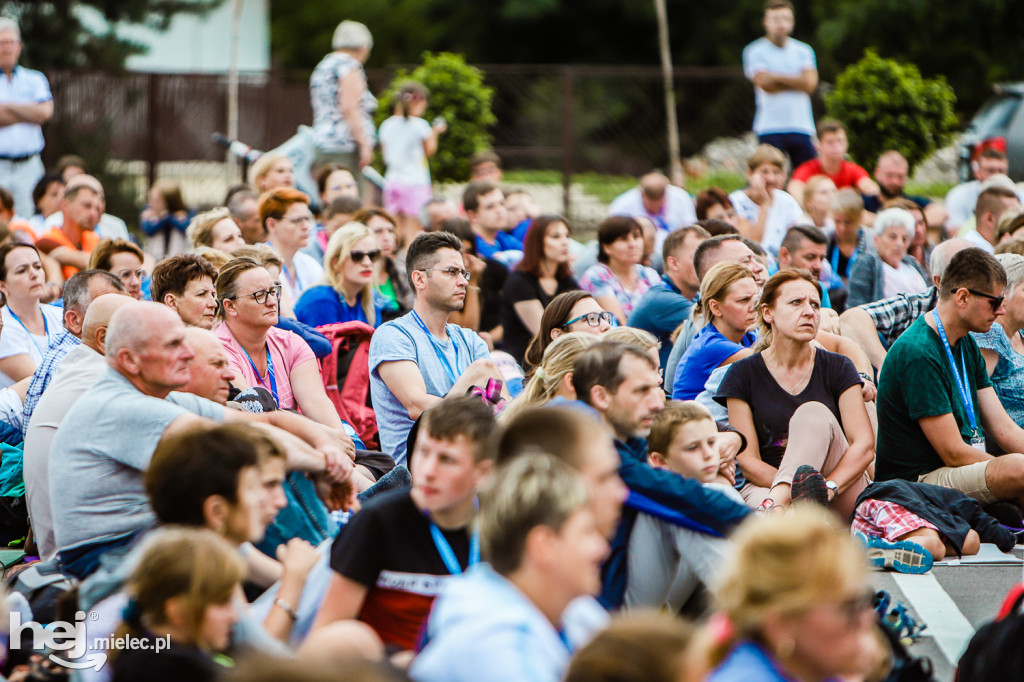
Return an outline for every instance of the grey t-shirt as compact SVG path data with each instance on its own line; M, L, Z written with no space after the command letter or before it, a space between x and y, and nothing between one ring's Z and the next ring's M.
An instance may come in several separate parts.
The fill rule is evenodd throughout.
M164 399L145 396L115 370L108 368L100 380L79 398L65 416L53 440L50 457L49 482L56 545L60 550L111 540L154 524L155 520L144 489L143 474L167 426L179 416L190 413L218 421L223 421L225 407L195 395L174 392Z
M474 332L451 323L447 324L448 340L434 338L433 343L411 312L379 327L371 339L369 359L371 394L383 452L391 454L396 464L404 464L406 459L406 442L413 423L405 407L382 380L377 370L382 362L410 360L418 366L428 394L443 397L450 391L455 382L448 374L449 367L457 379L471 363L489 355L485 342ZM447 369L441 360L442 355L448 361Z

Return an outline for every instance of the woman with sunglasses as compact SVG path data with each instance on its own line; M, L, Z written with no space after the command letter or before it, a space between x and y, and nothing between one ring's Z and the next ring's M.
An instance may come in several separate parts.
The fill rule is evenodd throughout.
M324 258L324 277L326 284L311 287L301 297L295 307L295 316L300 322L316 327L328 324L357 320L377 327L381 322L382 305L375 295L374 287L375 265L383 254L376 238L368 226L358 223L350 223L335 231L329 240Z
M570 291L557 296L547 305L541 318L540 328L527 347L524 358L524 367L533 368L540 366L546 349L554 340L563 334L571 332L582 332L597 335L602 335L618 323L614 315L602 309L598 302L590 293L583 291Z
M735 552L714 589L718 610L709 623L711 675L705 678L710 682L822 682L835 679L864 679L884 665L883 650L880 646L863 553L849 534L823 511L805 506L784 515L772 515L745 522L732 537Z
M413 305L412 293L404 267L404 263L400 264L396 259L399 245L396 233L396 219L388 212L375 207L363 207L352 216L352 222L362 223L369 228L380 245L381 257L376 263L375 290L385 303L384 312L386 319L392 319L408 312ZM403 243L406 247L415 235Z
M294 333L276 327L281 288L264 266L254 259L244 257L230 260L219 271L216 286L220 323L213 330L223 345L235 375L232 382L238 388L261 386L271 392L280 409L299 409L307 417L327 426L342 429L342 422L324 389L316 358L307 343Z
M522 260L509 275L503 288L501 320L504 331L504 350L522 364L530 339L539 331L544 309L559 294L580 289L570 271L570 230L568 222L563 217L552 215L543 215L532 220L525 237Z

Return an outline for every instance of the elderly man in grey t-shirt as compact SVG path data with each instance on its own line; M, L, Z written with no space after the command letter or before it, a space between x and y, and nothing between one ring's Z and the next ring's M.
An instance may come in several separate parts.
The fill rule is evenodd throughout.
M156 521L144 493L143 474L156 447L166 437L224 420L271 421L267 418L229 409L198 396L175 392L190 380L189 365L195 354L187 343L184 324L173 310L157 303L135 303L118 309L111 318L106 337L105 355L108 367L96 383L80 396L64 417L54 437L50 453L49 486L56 544L63 568L80 579L95 570L102 553L123 545ZM274 428L274 433L288 451L293 468L325 473L339 483L351 475L353 464L330 433L306 419L294 430L298 437Z
M371 340L369 356L371 395L377 418L382 450L392 455L397 465L406 463L406 442L412 425L425 410L440 402L444 397L461 395L474 385L484 387L491 378L502 379L501 371L490 359L486 344L475 332L447 322L451 313L463 309L469 275L464 266L459 238L445 231L418 235L410 245L406 257L408 277L415 294L413 309L409 313L378 328Z

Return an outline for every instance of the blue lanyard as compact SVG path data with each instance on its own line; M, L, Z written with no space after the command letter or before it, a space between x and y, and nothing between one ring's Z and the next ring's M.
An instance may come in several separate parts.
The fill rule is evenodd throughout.
M279 397L276 381L274 368L271 355L269 349L269 343L267 343L266 350L267 373L270 384L270 389L273 395L275 401L281 408ZM245 349L239 344L260 384L266 387L266 384L260 374L254 362Z
M428 514L431 536L444 564L451 575L460 575L463 571L453 549L436 524L430 519ZM471 534L470 538L469 553L467 569L480 562L480 546L479 533L474 530Z
M859 256L859 239L858 241L858 245L849 256L845 273L840 273L839 268L839 261L840 251L838 241L836 243L830 260L833 272L838 276L849 278L849 274L852 270Z
M49 341L48 322L45 313L42 313L42 309L40 309L44 322L44 334L47 339L47 349L40 348L34 336L13 310L8 306L8 311L15 321L25 330L33 344L40 353L41 356L44 356L49 346Z
M974 437L978 436L978 428L972 400L967 387L968 377L962 344L959 348L963 378L958 371L950 346L939 315L936 310L932 312L934 320L956 380L972 431Z
M416 311L414 309L411 314L421 329L426 335L452 384L456 383L458 375L460 375L458 358L459 354L458 349L458 344L453 335L449 334L449 339L453 346L455 354L455 366L454 371L435 337L430 332Z

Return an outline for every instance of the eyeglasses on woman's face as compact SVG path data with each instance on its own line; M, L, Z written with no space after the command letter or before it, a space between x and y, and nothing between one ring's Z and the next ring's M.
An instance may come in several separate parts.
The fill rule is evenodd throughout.
M261 304L265 303L268 297L272 295L276 299L280 299L282 289L282 285L275 285L275 286L265 289L258 290L247 294L241 294L227 298L226 300L235 300L252 296L257 304Z
M595 327L600 326L602 319L611 326L617 326L617 321L613 313L606 311L602 312L592 312L581 315L570 320L561 326L568 327L577 322L585 319L589 326Z

